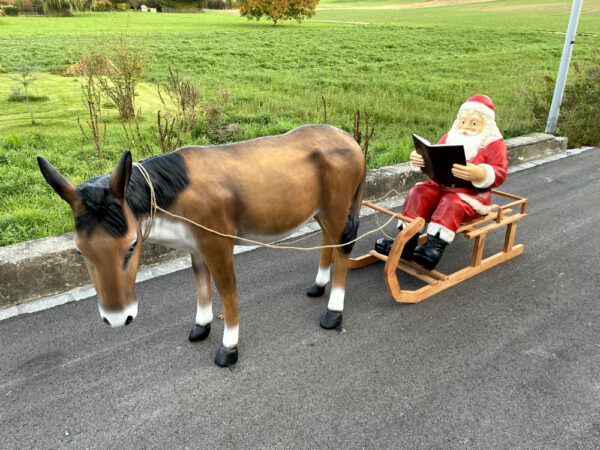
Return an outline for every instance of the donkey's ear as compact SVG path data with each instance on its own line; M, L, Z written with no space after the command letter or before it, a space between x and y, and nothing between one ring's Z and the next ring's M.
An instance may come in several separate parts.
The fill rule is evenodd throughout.
M48 183L60 197L73 207L80 201L80 198L75 185L68 180L46 160L42 157L38 156L37 159L41 172Z
M117 165L110 174L110 186L111 190L116 197L121 200L124 200L127 187L131 175L132 167L132 159L130 151L125 151L122 155Z

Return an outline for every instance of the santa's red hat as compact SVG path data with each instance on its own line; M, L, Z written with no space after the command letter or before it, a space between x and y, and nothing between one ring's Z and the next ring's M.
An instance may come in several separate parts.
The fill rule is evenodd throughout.
M478 112L482 114L484 118L488 118L495 121L495 117L494 106L491 99L487 96L482 94L477 94L467 99L465 103L460 107L459 111L466 110L473 110Z

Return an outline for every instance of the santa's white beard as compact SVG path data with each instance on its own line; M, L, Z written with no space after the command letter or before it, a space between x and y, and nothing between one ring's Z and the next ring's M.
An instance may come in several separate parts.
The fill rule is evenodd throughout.
M482 146L485 139L487 137L485 131L473 136L465 135L461 132L459 132L453 127L449 132L446 140L446 144L463 145L465 150L465 155L467 162L474 157Z

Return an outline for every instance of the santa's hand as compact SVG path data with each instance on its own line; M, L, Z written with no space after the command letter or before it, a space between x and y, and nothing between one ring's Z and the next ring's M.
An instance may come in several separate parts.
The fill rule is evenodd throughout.
M415 151L412 151L410 155L410 162L415 166L421 168L425 167L425 162L422 156Z
M477 165L471 163L467 163L467 165L454 164L452 170L452 174L456 177L465 180L480 184L486 179L487 172L484 168Z

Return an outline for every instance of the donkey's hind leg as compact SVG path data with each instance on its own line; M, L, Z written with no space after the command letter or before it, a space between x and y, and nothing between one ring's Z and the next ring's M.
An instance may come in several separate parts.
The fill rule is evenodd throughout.
M342 314L344 306L344 302L348 267L350 252L352 248L352 244L335 248L335 256L333 280L327 309L322 316L320 324L323 328L332 329L339 327L342 322ZM352 211L347 216L336 220L326 220L323 218L321 222L323 226L324 234L338 237L332 240L334 244L344 244L353 240L356 235L358 228L358 214Z
M322 248L320 254L320 259L318 272L314 284L309 287L306 294L311 297L321 297L325 292L325 288L330 280L330 268L332 260L332 248ZM333 242L321 225L322 233L322 245L323 247L331 245Z
M192 265L197 289L197 308L195 324L189 335L189 340L193 342L197 341L201 341L207 338L211 329L211 323L213 318L211 292L211 287L210 283L211 277L208 269L203 258L200 254L191 254Z

